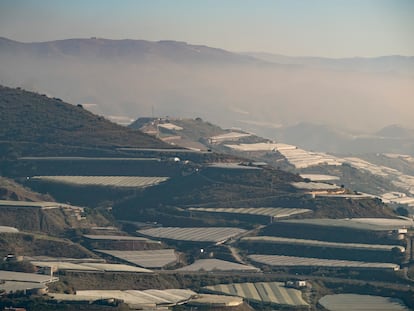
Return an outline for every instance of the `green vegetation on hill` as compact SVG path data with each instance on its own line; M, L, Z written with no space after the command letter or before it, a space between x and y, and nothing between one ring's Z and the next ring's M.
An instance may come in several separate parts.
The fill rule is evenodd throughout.
M96 255L80 245L72 242L66 239L61 239L44 235L25 233L0 233L0 259L10 253L17 255L32 256L70 257L68 258L85 258L96 257Z
M32 201L36 202L37 201L54 201L50 195L46 195L35 192L30 189L26 188L12 180L8 178L2 177L0 175L0 200Z
M34 153L40 153L47 154L44 149L71 150L75 147L105 149L113 149L120 147L165 148L169 148L170 146L155 138L113 123L86 110L81 106L70 105L56 98L50 98L46 96L27 91L0 86L0 156L7 156L14 152L20 152L24 155L30 155Z
M97 210L85 209L86 218L79 220L73 211L69 209L56 208L52 209L46 209L26 207L14 207L0 206L0 225L7 226L12 226L24 231L46 233L55 236L65 236L70 235L73 230L82 230L97 225L108 225L109 221L104 218Z
M245 221L231 217L208 215L189 212L186 208L199 206L208 207L289 207L308 208L313 211L312 216L333 218L354 217L384 217L393 216L392 212L376 199L350 200L343 198L319 198L313 199L308 195L292 187L291 182L301 180L298 176L284 171L273 169L251 170L234 170L214 168L206 168L187 176L176 177L165 183L145 190L123 200L114 203L113 208L115 216L120 219L143 221L155 221L167 226L173 226L177 224L181 226L208 225L243 225L255 223L260 223L252 217Z

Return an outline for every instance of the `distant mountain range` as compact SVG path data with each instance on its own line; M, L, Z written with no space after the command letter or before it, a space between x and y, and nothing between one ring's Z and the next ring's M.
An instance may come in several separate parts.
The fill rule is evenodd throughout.
M101 59L107 61L112 60L145 62L151 60L159 60L166 59L176 62L190 63L195 62L218 63L253 63L264 62L250 56L232 53L225 50L198 45L190 45L184 42L172 41L167 40L155 42L140 40L112 40L99 38L81 39L71 39L45 42L23 43L0 37L0 51L4 54L10 54L14 56L49 58L79 58L88 60Z
M247 52L241 54L268 62L272 62L281 64L300 65L323 68L334 70L370 72L387 73L402 73L412 75L414 74L414 56L408 56L394 55L368 58L366 57L338 58L314 57L294 57L276 54L255 52Z
M413 81L414 71L414 57L386 56L378 58L329 59L323 58L291 57L259 53L239 54L220 49L174 41L112 40L97 38L64 40L45 42L23 43L0 37L0 84L32 90L76 104L81 104L87 109L113 120L127 123L139 116L204 118L226 127L240 127L274 139L280 136L279 127L290 127L302 122L353 129L357 132L373 132L390 124L400 124L405 127L410 127L414 113L412 102L414 95Z
M293 144L309 150L313 150L344 154L386 153L414 154L414 130L395 125L387 126L376 132L365 134L357 134L344 130L339 130L335 127L308 123L300 123L295 125L276 129L271 131L278 141Z

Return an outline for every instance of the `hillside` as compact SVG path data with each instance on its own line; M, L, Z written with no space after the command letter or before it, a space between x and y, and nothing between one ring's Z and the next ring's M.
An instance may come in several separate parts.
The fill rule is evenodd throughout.
M390 150L395 152L386 142L394 140L394 145L400 148L409 148L413 141L411 137L412 131L396 126L390 126L374 135L360 138L344 131L338 131L326 126L304 123L288 128L280 128L274 132L283 134L284 139L275 142L244 131L240 129L224 129L201 119L163 118L151 119L138 119L129 126L138 127L142 131L157 135L160 139L178 146L183 146L206 149L256 161L259 163L287 170L294 173L311 174L309 178L328 178L332 182L354 191L375 195L388 202L413 205L413 158L407 155L390 153L380 153L351 156L353 149L351 145L369 141L373 144L367 144L368 149L374 145L379 147L378 151ZM344 156L312 151L312 145L323 149L322 144L336 150L349 147ZM286 145L286 141L297 141L298 145ZM396 140L395 135L403 137ZM299 147L305 144L304 150Z
M74 106L57 99L19 89L14 89L0 86L0 125L0 131L1 155L3 156L14 151L23 155L48 154L48 149L54 152L72 152L77 149L103 149L114 150L119 147L166 148L170 146L154 138L137 131L134 131L113 123L88 111L81 106Z
M53 201L53 199L50 195L46 195L35 192L28 188L26 188L11 179L5 178L0 176L0 200L5 200L28 201Z
M226 143L230 143L234 141L241 143L250 143L269 142L270 140L258 136L252 133L246 132L239 128L226 129L198 117L193 119L189 118L139 118L130 124L128 127L139 130L142 132L155 136L168 143L178 146L202 150L210 150L225 154L231 153L228 148L223 147ZM247 155L241 155L243 159ZM237 157L241 154L235 154Z
M251 215L237 221L234 217L204 215L199 215L189 212L188 208L193 207L232 207L236 208L245 207L255 208L268 207L305 208L313 210L310 217L340 218L345 217L393 217L392 211L379 201L375 199L356 200L346 198L324 197L313 199L303 191L294 188L291 183L302 180L299 176L280 170L268 168L262 169L229 169L206 167L190 175L172 179L172 180L159 186L150 188L120 200L113 205L113 211L116 219L155 222L168 226L192 226L196 225L203 226L225 225L250 227L255 223L261 223Z
M26 233L12 234L1 233L0 236L0 256L3 257L10 253L19 254L23 254L26 256L57 256L78 258L93 257L97 257L93 253L80 245L72 242L66 239L57 238L46 235Z
M249 282L271 279L284 280L291 277L324 278L324 272L336 277L362 279L365 285L370 280L402 280L395 272L370 274L347 268L347 262L333 269L323 267L307 270L285 267L273 268L271 264L263 266L248 257L253 248L237 242L244 235L257 235L281 227L285 218L299 221L320 218L325 222L326 218L385 217L387 221L396 221L393 211L376 198L360 195L338 185L313 182L299 175L294 163L316 163L302 154L293 159L282 152L302 152L297 147L276 143L240 129L224 129L198 118L192 119L152 118L138 120L135 125L154 134L150 136L133 129L123 128L76 106L25 91L2 88L2 109L8 113L2 120L8 126L1 129L3 157L0 161L0 174L14 179L4 179L4 198L36 200L50 197L73 205L50 202L15 202L3 201L0 210L0 226L15 226L20 232L5 227L0 235L0 255L13 253L18 255L60 257L45 259L48 263L58 261L63 264L56 273L60 280L49 287L50 292L78 292L82 289L124 289L177 287L197 290L206 285L216 285L221 278L227 283L240 279ZM178 263L152 273L139 274L131 267L124 271L112 265L104 270L78 270L79 266L63 267L73 261L70 257L85 260L105 259L110 263L127 263L142 266L128 255L155 260L161 255L151 255L152 249L142 250L140 243L154 243L172 255ZM220 270L201 270L188 273L171 270L204 258L227 260L229 264L248 261L267 273L250 273ZM328 257L334 260L344 259L342 250L323 250L322 254L310 252L308 248L289 246L275 247L281 255L309 256L315 255L318 261ZM346 258L372 259L385 252L384 261L395 260L399 265L406 257L394 255L388 251L363 257L359 251L347 252ZM176 235L152 235L136 229L179 231ZM179 148L182 142L202 146L201 150ZM306 238L313 230L297 230L300 238ZM321 160L321 155L316 153L304 154ZM225 209L224 213L210 212L211 208ZM307 301L316 303L316 297L306 295ZM154 242L142 241L142 236L147 236ZM2 267L17 269L19 265L6 265ZM224 233L229 231L238 233L231 237ZM101 241L99 252L94 241ZM407 240L400 240L401 245L409 245ZM284 171L279 167L288 167L291 171ZM122 252L108 256L113 250ZM349 238L357 232L350 230ZM330 155L323 155L331 162ZM31 189L20 187L17 182Z

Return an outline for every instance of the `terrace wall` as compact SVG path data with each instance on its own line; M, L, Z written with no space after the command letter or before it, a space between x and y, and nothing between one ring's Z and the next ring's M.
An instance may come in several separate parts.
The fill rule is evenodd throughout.
M150 250L161 249L162 245L158 243L149 243L145 241L131 241L109 240L99 240L85 239L85 246L91 249L119 250Z
M343 248L307 246L301 245L292 245L273 243L263 243L243 241L239 244L242 248L247 250L249 254L256 254L279 255L316 258L331 259L337 259L358 261L377 262L390 262L400 264L404 259L405 254L398 251L363 250L343 249Z
M277 222L269 226L268 226L261 231L260 235L278 236L282 237L297 238L301 239L301 238L305 237L309 239L333 242L355 243L376 244L404 244L404 241L397 241L386 231L376 231L352 229L350 228L321 226L317 225L282 222Z
M108 175L131 176L175 176L181 173L181 168L175 163L169 161L143 160L100 160L72 160L64 159L42 160L25 160L15 161L19 164L14 167L14 176L56 175L70 175L78 175L103 176Z

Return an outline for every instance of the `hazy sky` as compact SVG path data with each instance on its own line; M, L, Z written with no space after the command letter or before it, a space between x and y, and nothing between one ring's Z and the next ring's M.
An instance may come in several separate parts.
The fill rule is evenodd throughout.
M124 0L0 0L0 36L20 41L42 41L71 38L100 37L118 39L126 38L151 40L155 41L167 39L218 47L234 51L259 51L292 55L303 55L337 57L396 55L414 55L414 0L250 0Z

